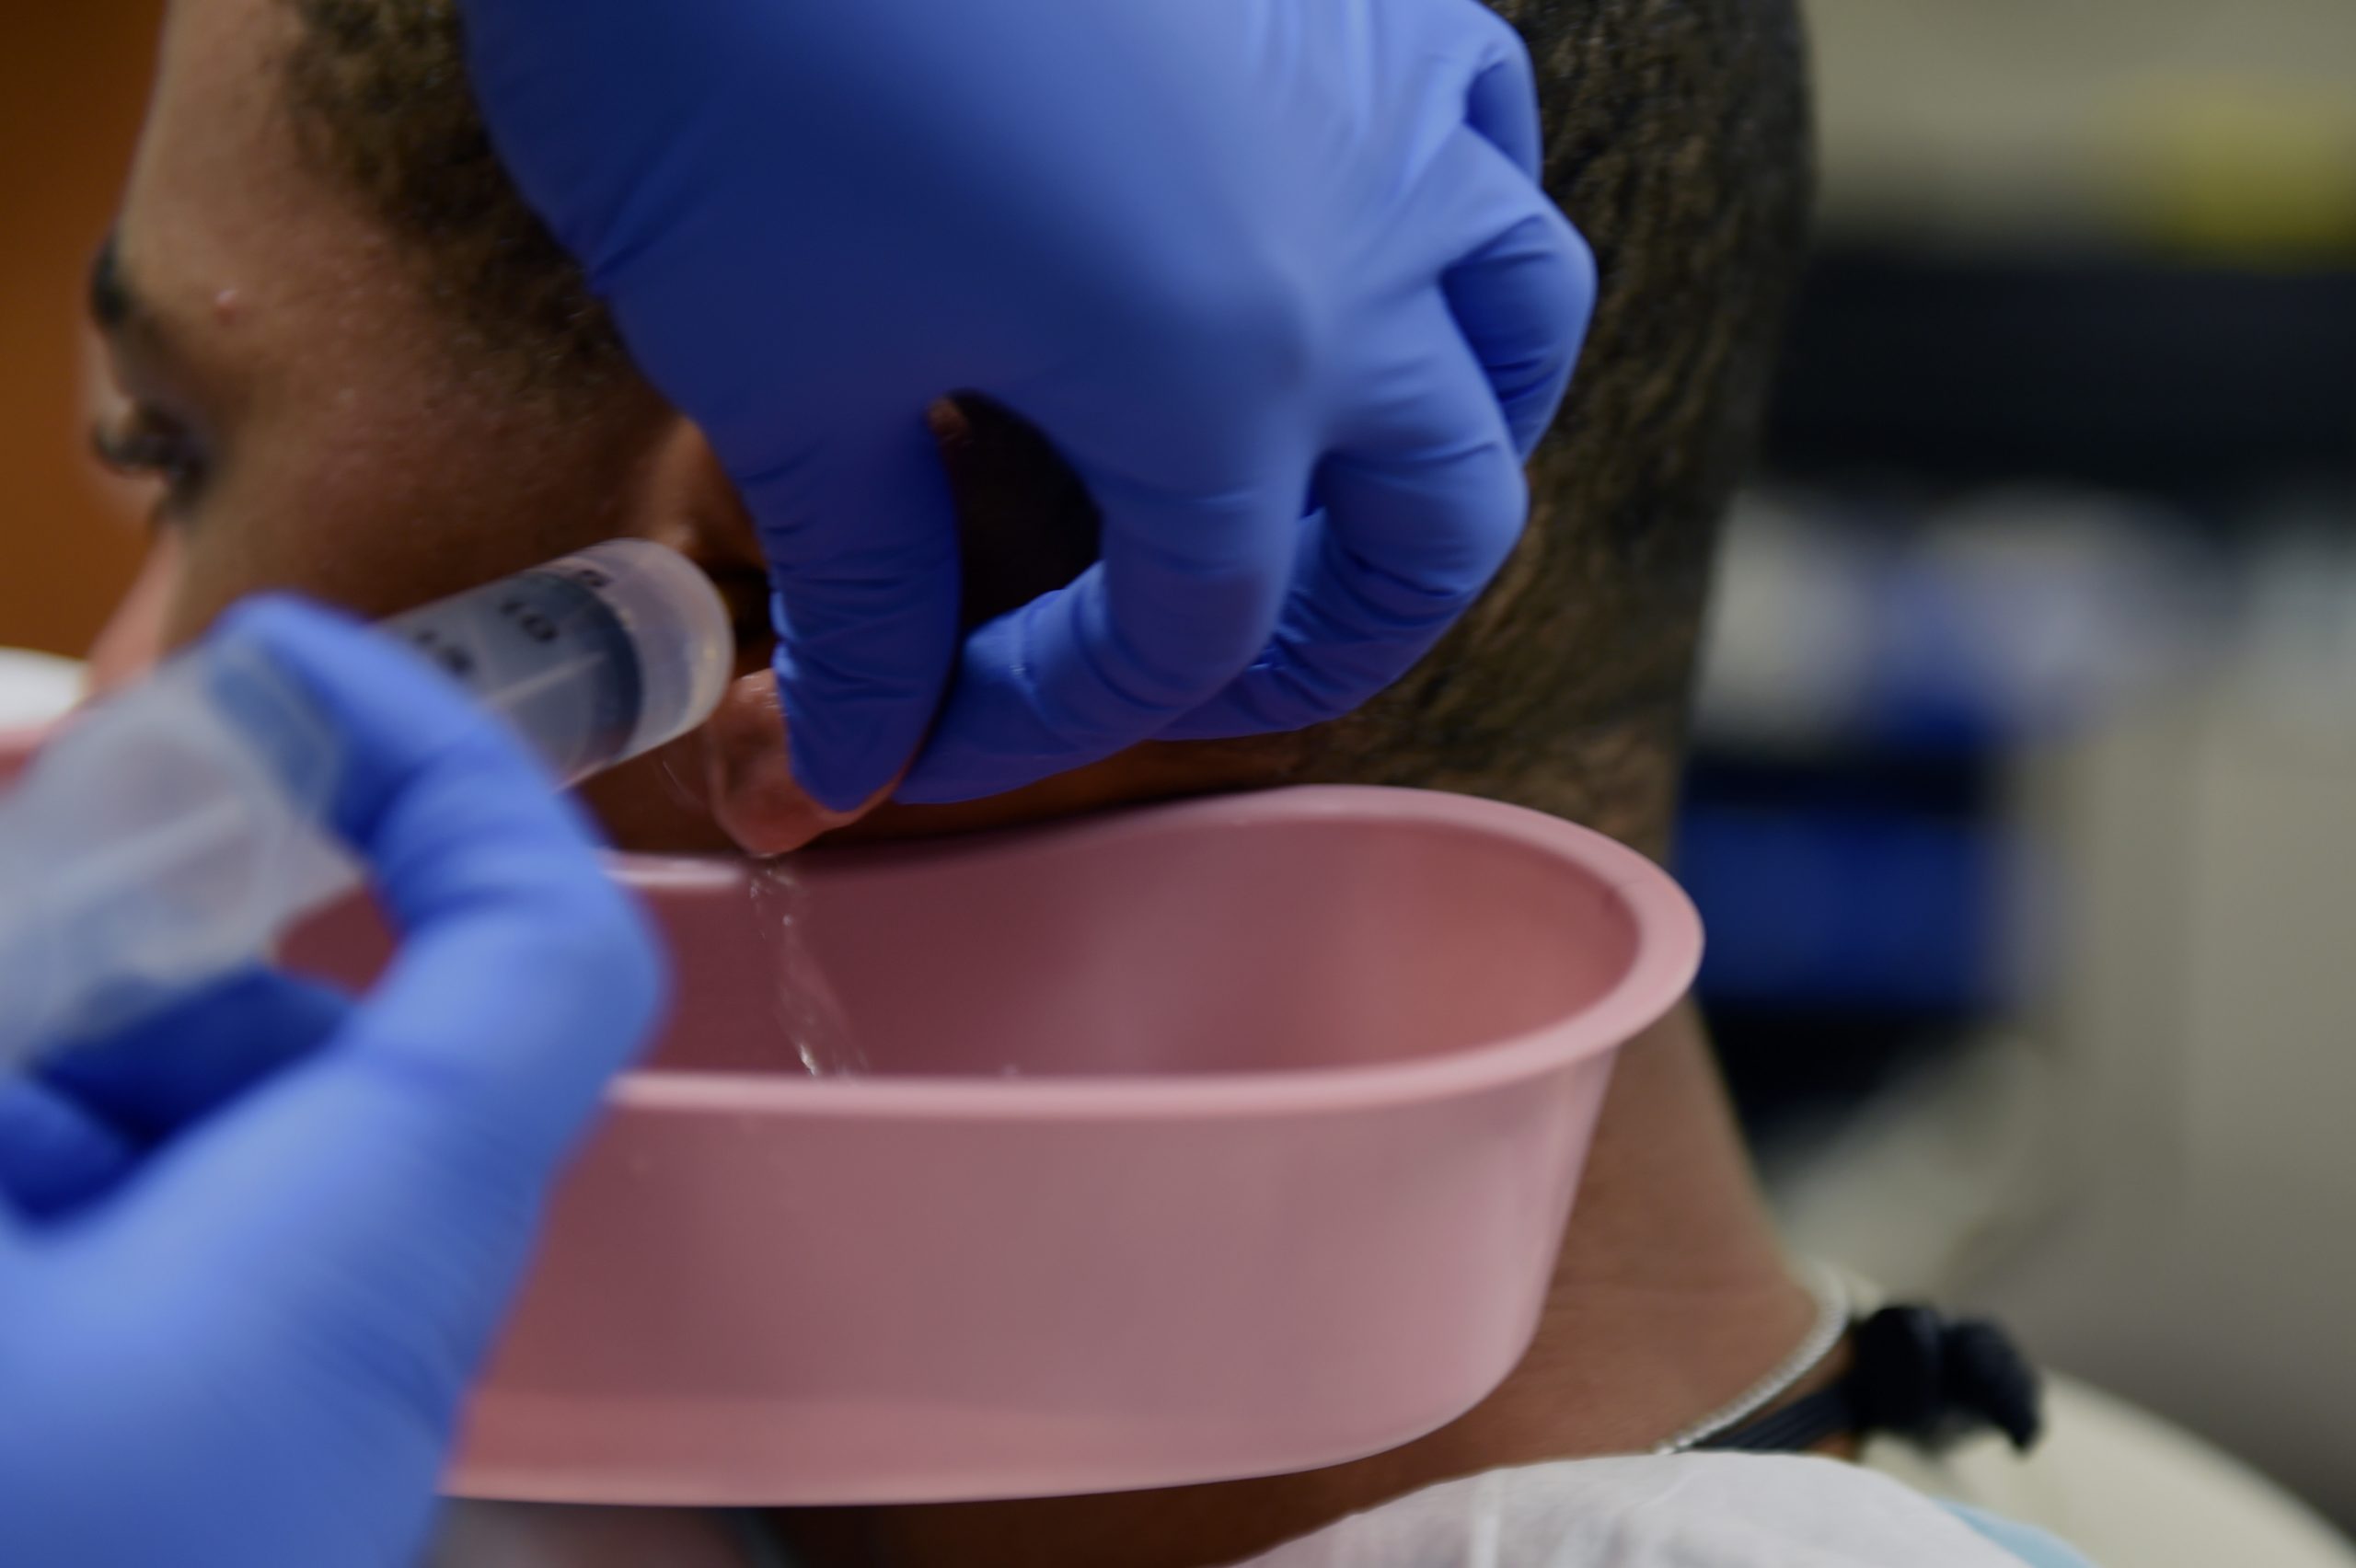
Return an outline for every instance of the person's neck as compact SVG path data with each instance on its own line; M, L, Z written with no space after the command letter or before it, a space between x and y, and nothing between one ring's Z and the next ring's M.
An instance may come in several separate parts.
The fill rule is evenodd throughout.
M1351 1514L1443 1481L1504 1467L1646 1448L1738 1394L1801 1340L1815 1314L1810 1296L1792 1276L1759 1197L1696 1014L1686 1006L1623 1050L1537 1335L1524 1361L1496 1391L1464 1417L1415 1443L1368 1459L1301 1474L1156 1492L1017 1502L802 1514L787 1523L813 1563L835 1568L1205 1568L1239 1562Z

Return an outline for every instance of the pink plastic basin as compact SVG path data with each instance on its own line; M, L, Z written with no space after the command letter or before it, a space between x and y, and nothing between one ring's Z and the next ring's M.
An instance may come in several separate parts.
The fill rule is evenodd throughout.
M617 857L671 938L680 1001L651 1065L616 1086L612 1112L555 1197L539 1260L475 1403L451 1487L464 1496L619 1504L784 1505L966 1499L1115 1490L1242 1477L1333 1464L1410 1441L1475 1404L1507 1375L1530 1340L1617 1046L1670 1008L1692 977L1701 935L1690 905L1658 868L1607 838L1541 815L1462 796L1318 787L1184 803L1000 836L803 857L795 895L756 894L736 863ZM858 1077L810 1077L780 1022L810 1010L780 1000L780 967L827 990L867 1063ZM295 963L356 983L374 974L386 940L364 908L321 919L292 944Z

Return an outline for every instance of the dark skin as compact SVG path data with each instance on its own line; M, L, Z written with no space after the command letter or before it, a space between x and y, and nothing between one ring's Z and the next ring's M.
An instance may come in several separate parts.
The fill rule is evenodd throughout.
M601 782L593 801L619 844L647 849L781 848L843 822L818 816L792 788L766 666L762 562L748 522L694 427L634 380L579 402L525 395L446 318L398 243L355 198L304 159L269 83L291 22L276 0L179 0L169 14L149 119L94 297L116 389L99 426L112 462L156 483L156 559L107 639L105 664L116 675L195 636L235 598L262 588L291 588L378 617L621 534L655 537L688 552L722 585L745 630L739 687L705 731ZM1682 1009L1624 1051L1535 1344L1506 1385L1461 1421L1391 1454L1305 1475L1154 1493L953 1506L803 1512L787 1526L816 1562L1175 1568L1230 1562L1428 1483L1495 1467L1644 1447L1741 1390L1801 1337L1814 1315L1765 1218L1693 1014ZM875 809L859 827L872 835L946 831L1096 809L1112 803L1282 782L1294 753L1278 744L1143 747L1015 794L950 810ZM952 419L941 426L952 469L968 459ZM1657 827L1666 790L1628 818Z
M591 801L620 842L646 849L788 849L866 813L822 813L793 787L767 669L770 651L765 570L750 522L697 431L634 376L573 402L525 397L442 314L382 225L304 158L281 106L250 87L270 80L292 22L267 0L222 0L171 8L150 110L113 236L94 266L91 302L118 396L98 419L98 447L118 469L155 480L156 559L130 602L134 614L106 635L107 667L133 666L198 634L231 601L260 587L294 587L369 617L389 614L617 535L650 536L684 550L715 579L736 614L742 685L702 735L599 780ZM864 833L884 836L995 825L1127 801L1261 781L1268 753L1243 768L1231 747L1146 747L1021 792L952 809L884 808ZM937 414L948 461L967 451L960 417L946 406Z

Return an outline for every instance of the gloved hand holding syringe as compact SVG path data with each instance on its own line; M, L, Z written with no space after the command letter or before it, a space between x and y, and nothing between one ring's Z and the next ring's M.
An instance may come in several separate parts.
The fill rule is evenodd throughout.
M290 922L358 884L360 867L321 825L343 769L340 738L297 682L250 643L199 644L139 686L92 709L46 748L17 790L0 801L0 1066L129 1025L263 955ZM419 647L521 735L560 783L572 783L687 732L710 715L730 676L734 651L728 610L703 574L673 552L643 540L616 540L392 618L382 628Z
M695 721L729 663L725 623L690 568L648 545L601 548L402 619L514 721L505 727L427 662L337 616L283 601L237 607L147 685L92 708L0 802L4 1026L29 1068L0 1078L0 1562L109 1568L395 1567L418 1561L463 1398L521 1274L549 1184L653 1028L664 986L660 947L549 775L579 773ZM256 962L270 933L306 902L343 887L363 864L400 945L391 967L358 998Z

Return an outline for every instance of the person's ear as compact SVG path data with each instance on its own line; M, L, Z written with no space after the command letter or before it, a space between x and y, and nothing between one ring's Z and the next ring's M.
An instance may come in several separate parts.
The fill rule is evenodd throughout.
M683 418L656 451L638 509L643 534L679 549L711 576L731 605L738 635L737 679L710 722L662 755L672 782L740 847L757 856L782 853L863 818L888 797L891 787L854 813L828 813L801 791L791 777L786 732L769 667L775 648L767 571L755 524L701 432ZM929 416L958 506L962 587L961 625L968 629L1071 582L1098 558L1099 519L1083 486L1039 432L986 399L969 397L935 404ZM1032 793L1044 800L1068 792L1051 789Z
M643 535L679 550L709 575L728 604L736 634L735 677L716 712L702 727L663 749L662 763L676 785L702 808L738 847L758 857L799 848L826 831L857 821L884 798L850 813L829 812L803 792L791 775L787 732L770 665L776 643L769 608L768 578L755 523L700 431L682 418L653 456L640 505Z

